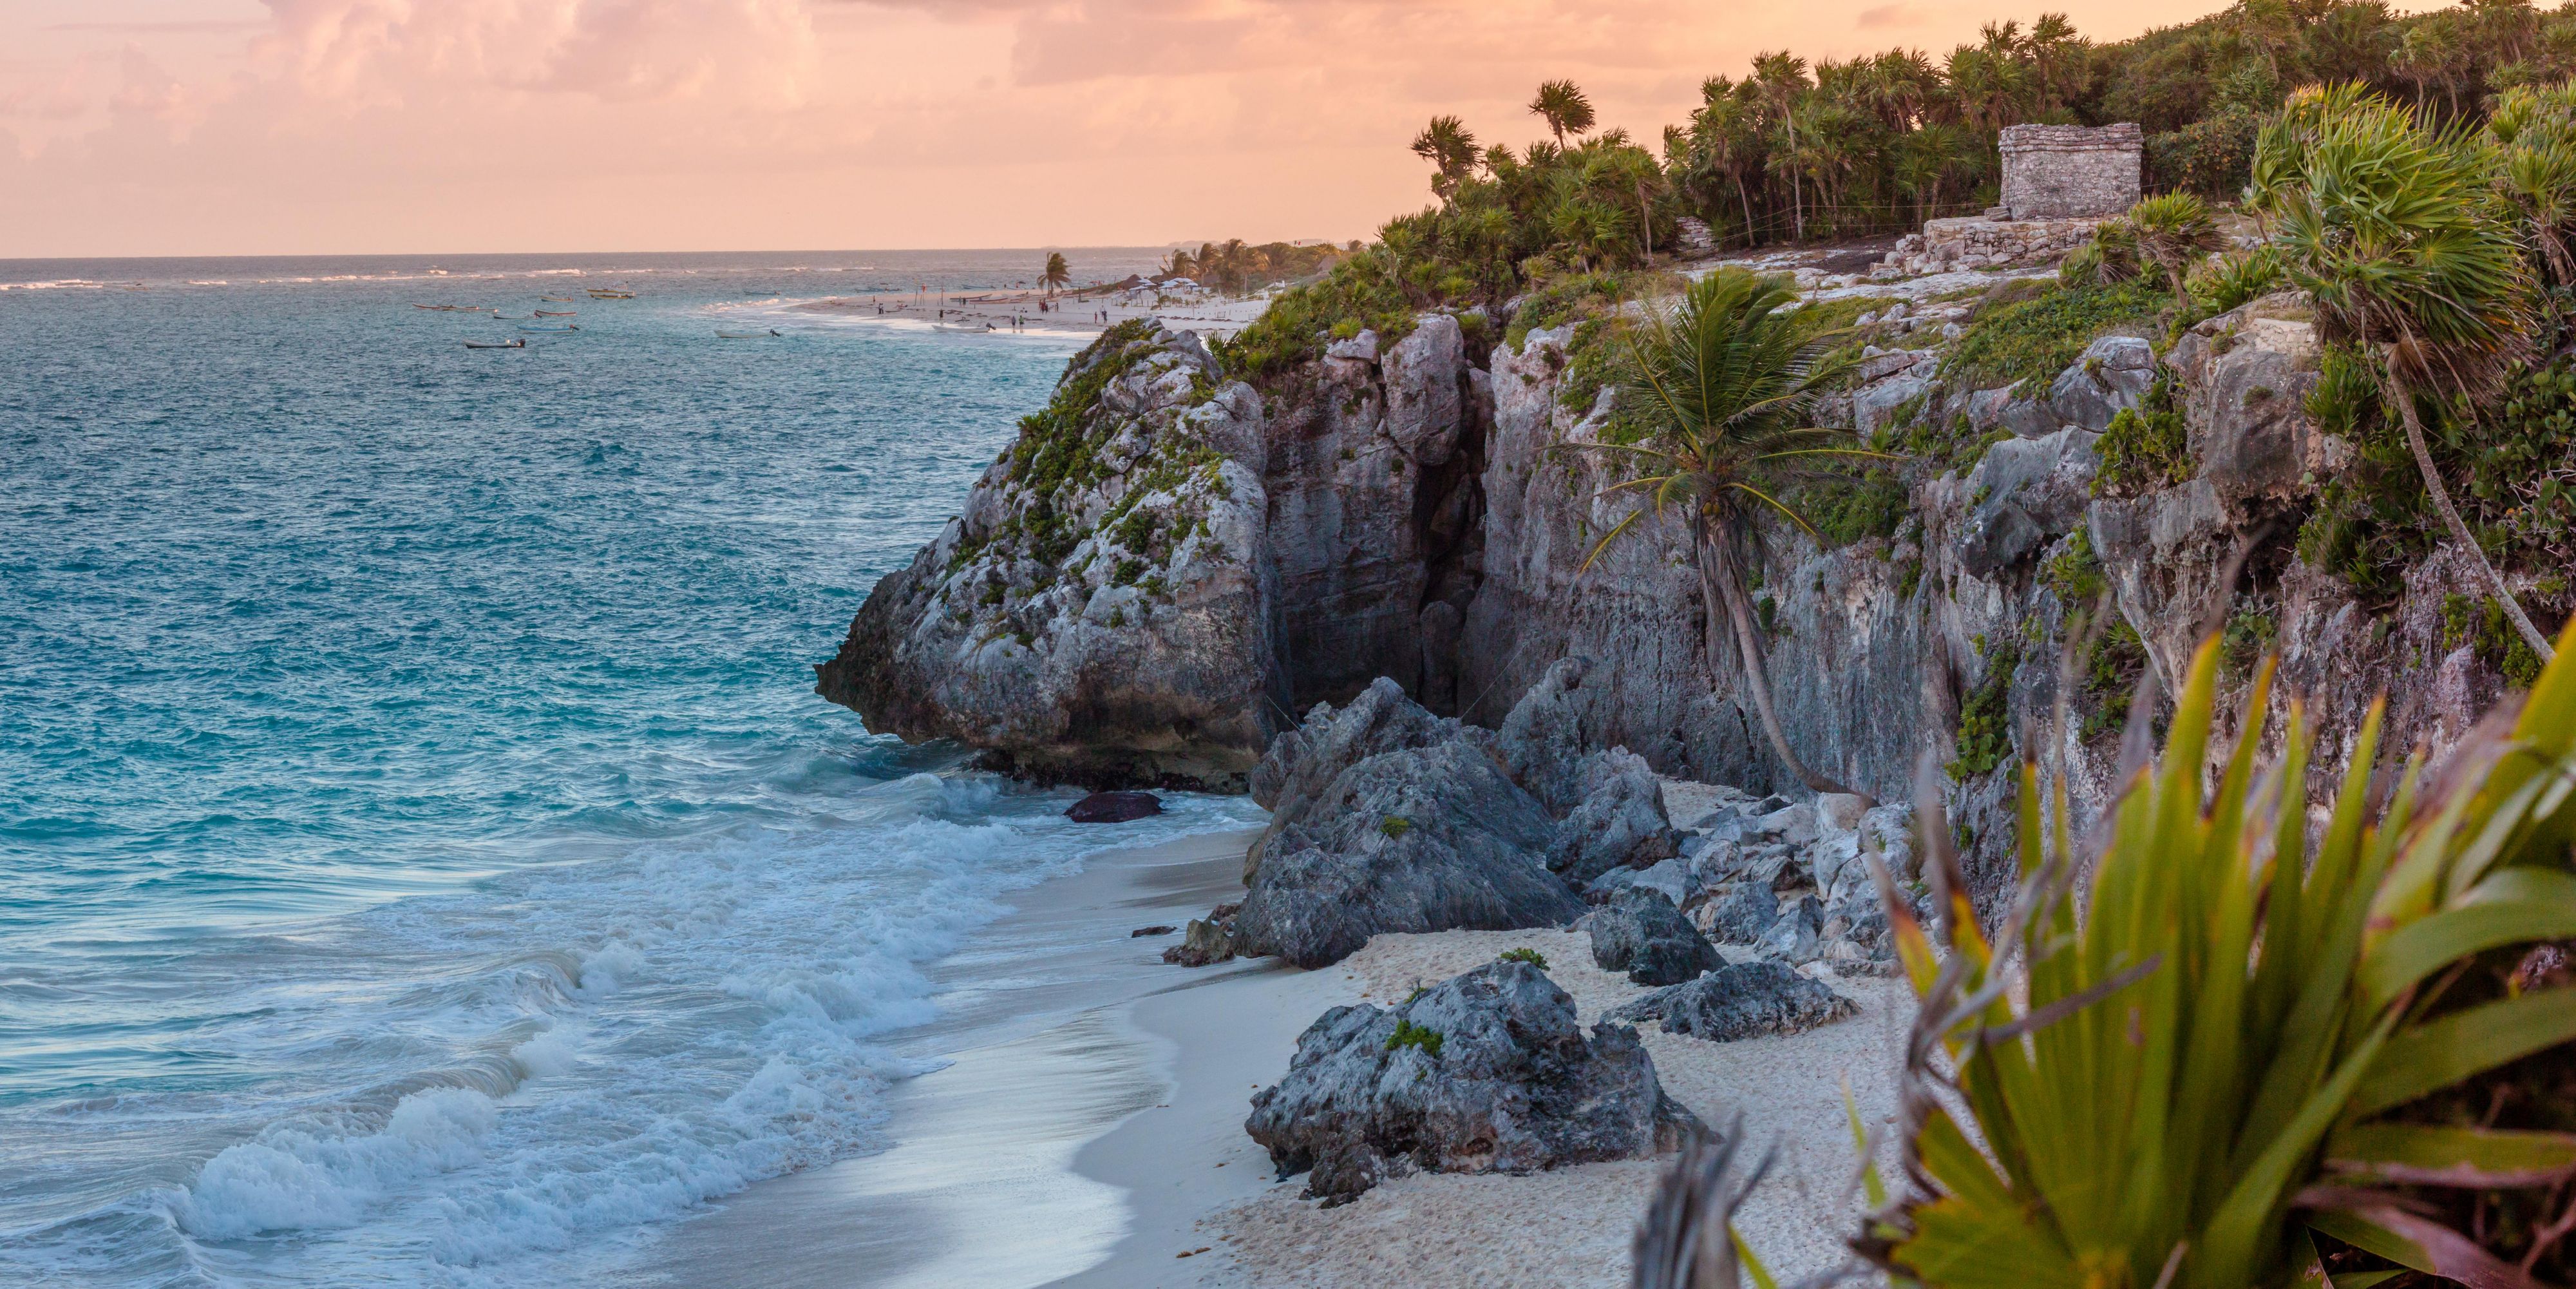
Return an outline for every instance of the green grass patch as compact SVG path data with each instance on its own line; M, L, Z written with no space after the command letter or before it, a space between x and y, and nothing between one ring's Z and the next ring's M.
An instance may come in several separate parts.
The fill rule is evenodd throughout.
M1442 1032L1404 1020L1399 1020L1395 1030L1386 1041L1385 1050L1392 1051L1407 1047L1417 1048L1427 1056L1437 1059L1445 1041Z
M2020 379L2043 385L2076 360L2093 340L2121 327L2139 328L2172 307L2171 296L2157 284L2141 279L2114 285L2047 289L2031 299L1990 305L1981 309L1943 362L1942 374L1983 387L2001 386Z

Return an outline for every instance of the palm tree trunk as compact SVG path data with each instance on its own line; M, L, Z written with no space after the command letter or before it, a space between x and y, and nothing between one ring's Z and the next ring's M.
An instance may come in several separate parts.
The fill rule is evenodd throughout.
M2545 663L2555 657L2551 641L2534 626L2493 563L2489 561L2454 505L2431 455L2419 420L2412 392L2394 376L2395 348L2392 344L2383 353L2391 371L2387 378L2391 399L2397 404L2408 445L2437 510L2454 539L2479 564L2511 623Z
M1874 807L1875 800L1807 766L1789 745L1775 711L1767 666L1732 552L1721 535L1709 531L1704 520L1694 520L1693 541L1702 590L1708 663L1713 683L1722 673L1717 645L1719 637L1718 606L1721 600L1732 625L1749 694L1772 749L1791 774L1812 791L1860 796Z
M1749 196L1744 184L1742 175L1740 171L1733 176L1745 217L1745 232L1747 246L1755 244L1756 236L1753 213L1750 207Z

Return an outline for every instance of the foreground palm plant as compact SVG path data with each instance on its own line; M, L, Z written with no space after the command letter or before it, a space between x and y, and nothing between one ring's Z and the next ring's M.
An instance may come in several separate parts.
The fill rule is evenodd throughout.
M1647 324L1625 331L1632 377L1621 394L1651 434L1644 444L1584 444L1594 450L1626 455L1640 466L1640 475L1607 491L1645 491L1650 503L1631 512L1596 542L1585 567L1646 515L1678 511L1687 526L1703 595L1705 650L1713 681L1721 677L1721 610L1734 638L1748 694L1774 752L1791 774L1813 791L1852 794L1855 790L1807 765L1790 746L1780 723L1743 571L1756 516L1767 509L1813 535L1815 526L1781 498L1781 485L1818 472L1819 464L1883 456L1857 447L1846 432L1813 427L1806 418L1817 397L1847 370L1848 361L1830 355L1838 336L1817 334L1784 308L1797 298L1782 280L1724 268L1694 283L1671 315L1651 311Z
M2022 771L2019 896L1993 939L1979 931L1929 783L1916 801L1952 951L1941 958L1881 872L1902 960L1921 1000L1905 1078L1906 1190L1875 1218L1862 1246L1896 1273L1926 1286L2240 1288L2367 1281L2370 1259L2480 1286L2534 1286L2525 1269L2567 1231L2523 1231L2504 1249L2493 1224L2447 1225L2420 1190L2543 1191L2576 1179L2576 1134L2494 1126L2493 1109L2446 1118L2444 1092L2522 1058L2576 1061L2575 988L2534 988L2515 968L2530 947L2576 936L2576 665L2561 654L2515 712L2491 715L2429 779L2420 752L2388 784L2378 779L2381 708L2371 710L2323 827L2311 828L2306 791L2311 735L2292 701L2275 762L2257 766L2272 673L2267 663L2251 685L2240 736L2209 791L2208 753L2219 652L2214 636L2198 650L2159 764L2129 773L2089 864L2079 864L2061 784L2044 805L2036 766Z
M2457 546L2480 567L2513 626L2544 660L2552 650L2461 517L2426 443L2416 399L2426 395L2471 405L2491 400L2529 346L2532 282L2519 240L2489 179L2486 154L2465 140L2429 134L2402 108L2348 84L2296 95L2259 139L2249 195L2273 225L2291 279L2311 292L2327 339L2360 346L2374 356L2429 496Z

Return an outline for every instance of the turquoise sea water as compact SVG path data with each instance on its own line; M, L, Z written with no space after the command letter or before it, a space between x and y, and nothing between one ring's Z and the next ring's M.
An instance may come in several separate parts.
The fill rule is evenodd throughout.
M1030 276L1035 252L0 263L0 708L0 1284L258 1285L617 1283L663 1222L766 1176L884 1146L880 1091L912 1070L885 1043L935 1009L920 968L996 912L995 897L1078 863L1084 850L1238 821L1240 804L1190 799L1156 822L1086 832L1057 817L1066 799L954 770L954 755L872 736L809 688L867 589L936 531L1078 342L1034 336L971 337L796 312L797 300L928 282L974 288ZM578 310L581 331L501 352L462 347L551 321L428 312L414 302ZM1086 277L1149 267L1143 250L1076 254ZM633 288L634 301L539 302L607 282ZM719 341L715 331L775 327L783 339Z

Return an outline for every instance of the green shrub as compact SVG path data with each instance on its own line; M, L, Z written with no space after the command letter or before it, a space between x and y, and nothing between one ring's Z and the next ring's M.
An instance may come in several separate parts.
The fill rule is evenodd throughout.
M1383 818L1379 826L1379 830L1383 836L1391 839L1403 836L1412 828L1412 822L1408 818L1398 815L1388 815Z
M1859 475L1836 475L1808 484L1795 492L1792 506L1807 517L1829 548L1843 547L1870 537L1892 537L1909 511L1908 491L1894 469L1881 466L1872 468Z
M1436 1059L1440 1054L1445 1040L1442 1032L1405 1020L1399 1020L1394 1031L1386 1041L1385 1050L1392 1051L1407 1047L1417 1048L1427 1056Z
M1548 971L1549 964L1547 959L1537 950L1525 946L1504 951L1498 957L1498 961L1526 963L1541 971Z
M2442 648L2447 652L2469 644L2480 661L2497 670L2512 688L2530 688L2542 669L2542 659L2511 625L2500 602L2492 597L2474 598L2454 593L2444 596Z
M2069 608L2089 610L2106 588L2103 567L2092 546L2089 525L2078 524L2060 550L2042 568L2042 580L2057 596L2061 604Z
M2159 374L2139 408L2119 410L2095 446L2098 468L2091 490L2096 496L2132 497L2189 480L2195 467L2188 450L2188 428L2170 379Z
M2268 244L2249 251L2221 256L2191 274L2187 284L2196 304L2211 313L2224 313L2282 287L2284 270L2277 251Z
M1993 771L2012 753L2012 739L2009 727L2009 698L2013 675L2020 661L2019 645L2005 643L1988 660L1985 680L1963 701L1955 744L1956 756L1946 767L1951 778L1960 783Z

